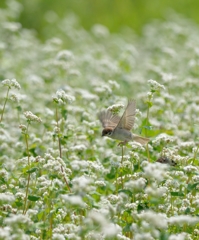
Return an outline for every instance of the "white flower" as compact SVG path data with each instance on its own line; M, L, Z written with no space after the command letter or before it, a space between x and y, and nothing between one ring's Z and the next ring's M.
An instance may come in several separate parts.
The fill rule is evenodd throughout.
M75 196L76 195L71 196L66 194L62 195L61 194L61 198L66 202L74 206L77 206L85 208L86 207L86 203L83 201L81 197L77 195Z
M151 179L155 179L159 182L163 181L167 175L167 174L166 170L168 169L168 165L159 163L153 163L146 162L142 163L147 165L143 166L144 170L144 171L143 175L147 178Z
M59 60L67 60L65 61L71 60L75 57L74 56L72 52L68 50L63 50L59 52L56 57L58 61Z
M195 217L188 215L176 215L178 216L173 216L168 219L168 221L171 225L175 225L182 226L185 224L191 225L199 223L199 217Z
M187 233L183 232L179 234L172 234L170 235L168 240L182 240L189 239L187 237Z
M191 173L196 172L198 171L196 166L190 165L186 166L185 165L184 170L185 172L189 173L193 172Z
M75 97L68 94L67 95L65 91L61 89L62 90L59 90L57 91L55 96L53 98L54 102L55 102L61 105L65 103L66 103L70 102L75 101Z
M124 105L122 104L115 104L113 105L108 107L108 111L109 110L115 113L116 113L120 111L120 109L124 108Z
M148 81L148 82L150 85L152 89L153 90L160 91L161 90L165 90L165 89L164 85L159 84L157 81L151 79L149 80Z
M15 201L15 198L13 194L8 192L6 193L0 193L0 202L6 202L6 203Z
M166 214L158 213L154 212L150 210L146 211L144 211L139 214L138 215L139 218L149 223L150 225L156 227L154 228L162 229L166 229L167 227L167 219Z
M17 89L20 90L21 88L20 84L15 80L17 79L10 79L12 80L6 79L2 81L2 83L4 86L8 86L9 88L13 88L12 87Z
M42 122L41 118L40 118L35 115L30 111L28 111L24 112L25 117L28 119L28 120L41 123Z
M69 149L72 151L83 151L87 149L87 148L84 144L81 144L74 146Z
M147 181L145 178L140 178L136 180L131 180L125 183L125 188L132 190L139 190L141 191L145 188Z

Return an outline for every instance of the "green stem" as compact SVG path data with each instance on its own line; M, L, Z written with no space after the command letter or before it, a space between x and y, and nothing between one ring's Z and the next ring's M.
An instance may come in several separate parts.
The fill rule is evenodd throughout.
M0 120L0 124L2 122L5 109L6 104L7 102L10 89L10 87L8 87L8 88L5 100L3 107L1 116Z
M146 115L147 121L147 125L149 125L149 111L150 107L148 103L147 113L147 117ZM149 163L150 161L150 156L149 152L148 143L146 145L146 150ZM148 130L149 129L145 128L145 135L147 138L148 134Z
M25 136L26 149L28 158L28 166L30 169L30 154L29 150L28 135L28 131L29 123L28 123L26 131ZM24 205L23 214L26 214L27 210L27 206L26 208L28 195L29 190L30 180L30 173L28 173L28 179L26 189L25 201Z
M199 148L199 145L194 153L193 158L193 164L195 162L196 158Z
M124 146L122 144L122 153L121 166L122 167L124 155ZM123 188L123 176L121 176L121 180L122 190Z
M62 158L62 151L61 142L61 138L59 137L59 133L58 135L58 141L59 153L59 157ZM64 170L62 165L61 167L61 171L63 174L64 180L69 191L71 192L71 190L67 180L64 175ZM58 120L59 122L58 114L58 110L56 106L56 118L57 128L59 128L59 127Z

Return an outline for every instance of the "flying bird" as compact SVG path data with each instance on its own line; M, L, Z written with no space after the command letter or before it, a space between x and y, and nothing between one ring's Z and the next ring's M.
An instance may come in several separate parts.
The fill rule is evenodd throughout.
M125 144L130 141L134 141L138 142L143 145L148 143L149 139L132 133L131 130L133 127L135 119L136 104L136 100L129 100L126 108L122 116L123 117L118 116L117 114L113 114L111 111L107 110L101 111L98 115L98 117L101 123L103 128L102 132L102 136L106 136L110 138L115 139L122 141L118 144L120 145Z

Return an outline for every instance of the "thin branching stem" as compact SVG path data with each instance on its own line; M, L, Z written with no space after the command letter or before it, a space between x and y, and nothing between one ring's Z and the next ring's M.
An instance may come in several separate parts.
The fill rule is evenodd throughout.
M28 136L28 132L29 124L31 123L28 123L26 132L24 136L25 136L26 150L28 158L28 166L30 169L30 154L29 149ZM30 174L32 173L28 173L28 177L26 189L25 201L24 205L23 214L26 214L27 208L26 209L28 195L30 182Z
M147 156L149 163L150 161L150 156L148 144L147 142L146 147ZM147 126L149 123L149 111L150 107L148 103L147 113L147 117L146 115L147 121ZM145 136L148 137L148 130L149 129L145 128Z
M62 152L61 139L58 133L58 141L59 153L59 157L62 158ZM63 175L64 180L69 191L71 192L71 190L67 180L64 175L64 169L62 165L61 167L61 171ZM59 122L58 114L58 110L56 106L56 119L57 127L59 130L59 125L58 120Z
M121 169L123 166L124 152L124 145L122 145L122 154L121 165ZM121 176L121 180L122 188L123 190L123 176Z
M5 111L5 107L7 102L10 89L10 88L9 86L6 94L6 96L5 101L3 106L0 120L0 124L3 120L3 116Z

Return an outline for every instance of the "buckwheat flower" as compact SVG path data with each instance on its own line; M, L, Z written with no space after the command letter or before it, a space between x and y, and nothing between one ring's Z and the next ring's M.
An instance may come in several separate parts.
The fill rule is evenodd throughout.
M37 122L41 123L42 121L42 120L31 112L30 111L26 111L25 113L24 111L24 114L27 119L27 120L35 122Z
M36 216L38 214L38 210L30 209L28 209L26 214L30 217Z
M193 182L195 182L195 183L199 182L199 175L196 175L192 177Z
M5 191L7 189L7 185L4 184L0 186L0 190L3 191ZM9 183L9 188L11 188L10 185Z
M117 89L121 88L120 87L120 86L116 81L112 80L108 80L109 85L113 88L112 89L116 88Z
M61 234L57 233L53 233L52 238L52 240L65 240L65 236ZM68 237L68 239L69 239L69 238Z
M0 193L0 202L6 202L6 203L15 201L15 197L12 193L6 192L8 193Z
M5 218L4 223L8 225L13 227L16 226L16 227L20 225L20 224L24 224L28 226L29 224L29 226L33 224L32 223L28 216L26 215L19 214L17 215L10 215L9 217Z
M187 165L189 166L186 166L183 168L185 172L190 173L198 172L198 171L197 167L196 167L192 165Z
M85 176L80 176L82 177L77 177L72 180L73 187L74 191L88 191L90 189L90 185L92 182L92 181L89 177Z
M116 239L119 240L129 240L131 239L127 237L119 233L119 235L118 233Z
M137 152L133 151L132 152L131 150L130 155L133 160L133 161L140 162L140 156Z
M25 196L25 193L19 192L18 191L15 195L16 198L24 200Z
M74 146L69 149L72 151L84 151L88 148L83 144L79 144L79 145Z
M164 85L159 84L157 81L151 79L149 80L148 81L149 85L151 86L152 90L160 91L161 90L165 90L165 89Z
M107 224L107 219L103 214L99 213L96 209L92 209L88 214L88 216L89 220L90 220L95 223L97 223L101 226L104 226L102 225Z
M85 160L74 160L71 162L71 166L73 170L80 171L84 171L88 169L89 165L89 163Z
M120 110L120 109L124 108L124 105L122 104L115 104L113 105L107 108L109 109L106 109L114 113L118 113Z
M117 224L111 223L107 223L109 224L103 225L102 230L102 232L106 239L107 238L112 238L116 236L117 236L117 234L122 232L122 228Z
M191 141L187 142L182 142L179 144L180 148L186 148L184 149L191 148L195 147L195 142Z
M9 173L4 169L0 169L0 173L1 179L3 179L5 181L9 180L8 179Z
M72 52L68 50L63 50L59 52L58 53L56 57L57 60L65 60L66 61L75 59L74 58L74 56Z
M124 187L127 189L132 190L141 191L145 188L147 181L146 179L141 177L142 178L140 178L136 180L131 180L125 183Z
M95 37L102 38L107 38L109 35L109 31L107 27L103 25L99 24L95 24L92 28L91 30L92 32L95 36Z
M108 196L108 200L109 200L111 204L115 204L121 201L121 197L120 196L111 194L111 195Z
M122 169L123 168L132 169L133 171L133 166L131 162L128 160L124 160L121 164Z
M10 79L12 80L7 79L5 81L4 79L1 83L5 86L9 87L10 88L15 88L19 90L21 89L21 88L20 84L15 80L17 79Z
M11 95L10 93L10 97L9 95L10 100L14 102L19 103L19 99L20 100L16 94L12 93Z
M65 195L61 195L61 198L67 203L68 203L73 206L77 206L79 207L86 208L87 205L86 204L82 199L83 198L77 195L75 196L76 195L71 196L73 195L63 194Z
M106 187L106 183L103 181L95 181L95 185L99 187Z
M199 217L195 217L188 215L176 215L178 216L173 216L168 219L168 223L171 225L183 226L185 224L191 225L198 224L199 222Z
M143 176L147 178L154 179L155 179L159 182L163 181L168 175L166 171L169 167L168 165L159 163L158 162L154 163L149 163L143 162L144 164L143 168L144 170Z
M167 73L161 72L163 82L164 81L165 82L169 82L174 80L174 82L177 77L171 73Z
M199 229L194 229L194 234L195 236L199 236Z
M147 186L145 190L145 194L146 193L151 196L158 198L162 197L166 197L168 192L168 189L167 188L162 186L163 187L148 186Z
M158 213L154 212L150 210L146 210L148 211L144 211L137 215L139 219L143 220L147 222L152 226L159 229L167 229L167 218L166 214Z
M154 237L152 237L151 233L135 233L134 238L134 240L154 240Z
M157 145L170 143L175 141L176 139L176 137L170 136L164 133L161 133L163 134L159 134L154 140L152 140L153 145L157 146Z
M43 166L44 169L49 171L49 173L53 173L55 170L57 173L60 169L60 164L58 164L58 160L57 162L54 158L54 160L48 160Z
M148 99L153 100L154 93L150 91L151 92L147 92L147 95Z
M20 124L19 127L22 131L23 132L25 132L27 130L27 126L22 124Z
M137 212L138 203L137 202L135 203L129 203L125 204L125 208L131 210L136 210Z
M60 105L62 105L66 103L75 101L75 97L71 95L67 94L66 93L64 90L61 89L57 91L55 97L54 95L53 100L56 104L57 103Z
M5 227L1 227L0 235L0 239L7 239L5 240L10 239L11 234L11 230L12 231L10 227L6 226Z
M188 161L190 157L188 156L173 155L172 157L175 162L178 163L183 164L187 164Z
M112 92L111 88L107 85L101 85L103 86L98 86L94 88L94 91L99 94L102 93L106 94L107 96L107 92L109 94L113 93Z

